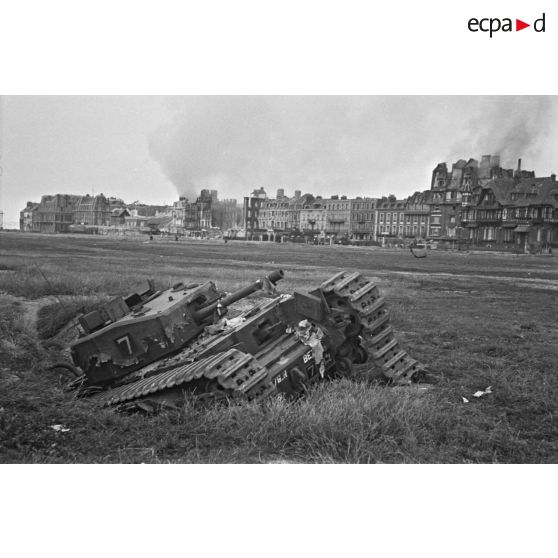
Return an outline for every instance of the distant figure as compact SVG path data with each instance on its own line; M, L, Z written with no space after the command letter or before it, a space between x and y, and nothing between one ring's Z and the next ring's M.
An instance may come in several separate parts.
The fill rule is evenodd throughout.
M175 241L178 241L178 236L176 233L175 237Z
M225 245L228 241L228 237L225 236L224 239L224 240Z
M152 241L153 239L153 235L150 235L149 240Z

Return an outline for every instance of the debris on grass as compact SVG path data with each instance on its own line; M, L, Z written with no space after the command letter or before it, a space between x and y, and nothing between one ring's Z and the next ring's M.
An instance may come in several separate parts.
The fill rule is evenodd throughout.
M463 397L462 396L463 403L469 403L469 400L467 398Z
M52 425L49 427L56 431L61 432L66 432L70 431L70 429L61 424L54 424L56 425Z
M490 394L492 393L491 388L491 386L489 386L483 391L479 390L472 395L477 398L478 398L484 395Z

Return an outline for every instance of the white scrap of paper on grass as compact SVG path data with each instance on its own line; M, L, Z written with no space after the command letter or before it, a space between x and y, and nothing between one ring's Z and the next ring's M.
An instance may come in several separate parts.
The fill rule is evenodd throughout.
M70 429L63 426L64 425L58 424L54 424L56 425L51 425L51 428L56 431L62 432L66 432L70 431Z
M478 398L484 395L493 393L492 392L491 390L491 386L489 386L483 391L478 391L473 394L474 397Z
M469 403L469 400L467 398L463 397L462 396L463 403Z

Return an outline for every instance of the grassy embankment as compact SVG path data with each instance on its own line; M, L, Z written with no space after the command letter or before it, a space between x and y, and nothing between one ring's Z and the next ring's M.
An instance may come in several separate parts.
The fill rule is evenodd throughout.
M312 462L358 463L377 462L557 462L558 430L556 419L558 395L558 326L556 322L558 266L555 258L431 253L425 260L416 260L408 253L355 248L281 245L118 241L105 239L2 234L0 244L0 462ZM233 402L208 407L189 400L179 412L166 412L156 416L128 415L94 408L88 400L77 400L62 389L64 377L47 370L48 363L59 359L69 334L56 333L76 311L101 299L133 290L143 279L154 278L161 288L180 280L211 280L230 291L277 267L287 271L279 289L311 288L340 269L356 269L377 279L392 311L392 320L402 344L410 353L429 365L434 383L426 389L383 387L367 380L364 372L354 380L344 380L318 386L306 398L292 403L278 398L259 404ZM493 393L476 399L472 394L491 385ZM70 430L58 433L50 426L61 423Z

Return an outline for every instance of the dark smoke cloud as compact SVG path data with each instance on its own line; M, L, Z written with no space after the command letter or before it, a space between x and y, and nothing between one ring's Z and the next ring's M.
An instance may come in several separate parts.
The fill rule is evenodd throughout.
M340 194L376 196L393 192L406 196L414 190L428 188L432 168L445 157L450 163L460 158L479 157L483 154L501 153L503 164L506 158L534 156L548 129L548 115L555 98L541 97L339 96L205 96L173 98L167 100L172 117L154 131L149 140L150 153L176 187L179 194L194 198L201 188L216 188L221 196L241 198L255 187L264 186L269 195L282 186L288 195L295 189L328 195Z
M448 156L450 160L472 154L477 158L482 154L500 154L502 166L513 168L518 158L522 157L532 161L538 157L548 138L551 122L551 115L556 98L545 96L494 96L492 97L476 97L472 114L465 116L462 137L453 146Z

